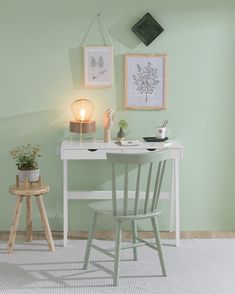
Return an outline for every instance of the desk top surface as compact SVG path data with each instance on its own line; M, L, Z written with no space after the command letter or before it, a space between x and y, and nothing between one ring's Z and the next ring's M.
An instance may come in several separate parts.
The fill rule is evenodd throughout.
M72 150L76 149L80 150L95 149L125 149L147 149L156 148L163 149L161 148L179 149L183 150L183 146L178 142L174 140L170 140L166 142L151 142L139 141L140 145L127 146L123 146L119 144L114 141L108 142L110 143L105 143L101 140L89 141L85 141L81 142L78 140L63 140L61 144L61 150Z

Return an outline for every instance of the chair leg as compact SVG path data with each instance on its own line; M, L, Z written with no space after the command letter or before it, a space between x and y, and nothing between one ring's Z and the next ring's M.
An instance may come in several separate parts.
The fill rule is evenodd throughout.
M132 243L135 244L136 244L137 230L136 221L132 221ZM137 249L135 246L133 249L133 256L135 261L137 261Z
M167 274L165 266L163 254L161 244L159 231L157 222L156 217L152 217L151 219L154 232L155 236L155 239L158 251L159 258L160 262L163 275L165 278L167 275Z
M121 221L117 221L116 226L116 230L115 247L115 255L114 266L113 283L114 286L117 286L118 282L119 274L119 270L120 252L120 246L122 235L122 223Z
M15 244L16 233L18 225L20 215L22 204L23 196L18 196L17 199L17 203L13 217L13 219L10 232L8 244L8 254L11 254L13 252L14 242Z
M84 261L83 269L86 270L88 265L90 254L91 244L92 246L93 235L95 230L96 222L98 214L95 211L94 213L91 227L90 228L87 244L85 256Z

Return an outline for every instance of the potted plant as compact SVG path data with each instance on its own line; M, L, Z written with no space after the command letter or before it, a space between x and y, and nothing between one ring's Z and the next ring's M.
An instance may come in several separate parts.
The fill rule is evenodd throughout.
M20 146L19 146L10 151L9 151L12 158L16 160L17 172L17 173L19 177L19 181L24 181L27 176L30 183L31 182L38 181L39 175L39 169L37 159L42 156L41 155L41 149L40 145L37 145L28 144Z
M125 140L126 134L123 130L128 128L128 124L126 120L120 120L118 124L119 128L119 132L117 134L117 138L119 142L120 140L120 142L124 140Z

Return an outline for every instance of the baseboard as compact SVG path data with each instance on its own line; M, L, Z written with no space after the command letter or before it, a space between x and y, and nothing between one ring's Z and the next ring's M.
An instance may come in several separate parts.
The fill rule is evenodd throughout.
M206 239L231 238L235 238L235 231L183 231L179 234L181 239L187 239L202 238ZM95 233L95 238L102 240L114 240L114 231L99 231ZM69 232L68 237L70 239L87 239L88 233L85 231L72 231L74 232ZM160 232L160 234L162 239L175 239L175 232ZM46 238L43 231L33 231L33 239L38 239L38 240ZM137 232L141 238L150 238L154 237L153 232L145 231ZM63 232L59 231L53 231L52 233L54 240L59 240L63 238ZM0 232L0 240L7 241L9 236L9 232ZM25 232L19 231L16 238L18 240L25 240ZM132 235L131 236L131 232L126 232L126 230L123 234L123 239L130 239Z

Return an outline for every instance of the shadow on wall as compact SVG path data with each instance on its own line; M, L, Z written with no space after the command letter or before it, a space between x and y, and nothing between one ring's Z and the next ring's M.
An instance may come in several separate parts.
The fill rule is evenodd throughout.
M83 54L83 47L78 47L74 48L70 48L69 51L69 58L71 71L71 75L73 83L73 85L75 89L79 89L84 87L84 76L83 71L84 73Z
M135 15L125 15L121 17L109 31L111 37L115 39L126 47L130 49L133 49L137 47L141 42L131 30L131 27L138 21L140 17Z
M12 150L15 146L22 145L29 143L34 144L40 144L42 147L42 157L39 162L41 175L42 175L43 180L51 186L50 197L46 197L47 214L52 228L58 229L59 225L57 219L61 209L61 204L60 202L62 190L61 182L62 172L61 163L59 159L60 142L64 137L64 132L68 127L64 119L64 114L63 110L48 110L21 114L0 119L0 159L2 170L1 169L0 186L0 193L6 197L2 197L0 218L10 221L9 213L13 206L13 198L5 196L10 194L8 192L8 187L14 182L15 178L16 169L14 160L12 160L9 154L9 150ZM1 223L1 229L5 230L9 228L9 224L5 223ZM41 228L39 217L35 222L35 227ZM24 229L24 224L22 228Z
M79 90L79 94L76 98L85 97L89 99L94 102L95 106L95 112L92 118L96 120L96 132L97 138L103 138L103 119L104 111L108 108L112 108L116 111L118 110L122 110L123 104L123 82L124 76L123 74L124 68L122 60L124 58L122 55L114 56L113 84L112 87L102 88L94 88L90 87L84 88L84 75L83 52L83 47L79 47L75 48L69 48L69 55L71 75L72 80L74 89Z
M15 116L7 117L0 119L0 142L5 144L14 146L17 144L23 144L27 143L31 141L37 143L47 140L46 137L50 136L51 132L55 133L55 131L61 123L61 119L63 116L63 110L49 110L47 111L42 111L27 113L20 114Z
M7 184L10 180L9 175L13 174L13 166L15 169L13 162L11 165L12 160L9 155L9 150L13 149L15 146L22 145L29 143L42 145L43 149L46 153L46 155L48 158L51 152L56 153L55 149L59 147L59 142L63 137L64 128L62 126L61 117L63 117L63 111L59 110L50 110L48 111L42 111L22 114L14 116L4 118L0 119L0 157L1 165L5 167L5 172L1 176L1 180L5 186L9 184Z
M133 15L126 15L121 17L109 31L111 38L114 39L120 43L126 48L133 49L137 47L141 42L131 30L131 27L139 20L139 16ZM71 76L73 83L74 89L84 89L84 70L83 49L84 41L77 47L69 49L69 59L71 72ZM116 87L116 104L117 110L123 110L124 88L124 55L116 55L114 50L114 85L112 85ZM95 39L97 39L97 35L102 35L98 38L102 39L105 45L104 36L101 34L100 29L95 28L96 30ZM86 33L84 38L88 35ZM96 44L100 43L98 40ZM94 33L92 30L92 36ZM86 45L89 46L89 44Z
M79 45L78 47L72 48L69 49L69 57L71 72L72 79L74 88L79 89L84 88L84 69L83 50L84 46L92 46L96 44L96 46L106 46L103 44L110 45L107 41L107 36L105 36L103 30L98 22L93 22L96 20L94 19L90 26L85 33L82 41ZM90 42L88 41L92 41L92 45L88 43ZM92 25L96 24L96 26Z
M121 17L109 31L110 36L129 49L133 49L138 46L141 42L135 35L131 30L131 27L139 20L139 16L130 15L126 15ZM69 49L69 58L71 70L73 85L75 89L79 89L84 87L84 76L83 71L84 73L83 52L83 47L85 38L82 43L77 47ZM100 35L100 40L101 38L105 45L105 40L103 34L102 35L99 28L95 35ZM84 36L86 37L89 32L89 30ZM92 36L94 33L92 30Z
M124 90L125 80L125 70L124 59L124 55L116 55L114 58L114 72L116 88L116 110L119 111L123 111L124 107L124 98L125 92L124 94L125 88Z

